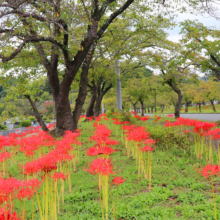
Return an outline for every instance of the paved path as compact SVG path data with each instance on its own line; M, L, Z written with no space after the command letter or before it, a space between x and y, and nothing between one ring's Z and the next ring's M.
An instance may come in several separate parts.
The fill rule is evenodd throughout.
M214 121L219 121L220 119L220 114L193 114L187 113L189 114L180 114L180 117L192 119L204 120L211 121L216 122ZM144 114L147 115L154 115L152 114Z

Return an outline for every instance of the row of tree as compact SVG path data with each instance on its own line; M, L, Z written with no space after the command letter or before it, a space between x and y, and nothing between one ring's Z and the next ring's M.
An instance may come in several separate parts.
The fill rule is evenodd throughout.
M20 0L14 1L0 0L1 13L0 18L0 38L1 44L0 57L2 61L1 66L3 75L2 84L8 94L17 94L17 97L25 97L30 103L36 117L43 129L47 130L36 105L41 95L42 85L46 75L55 104L56 118L56 125L55 134L59 136L66 130L75 130L85 102L88 90L92 96L87 111L87 116L98 115L103 97L115 86L115 59L121 59L121 74L126 82L130 80L138 85L138 77L129 79L129 75L148 65L155 69L159 70L162 75L162 84L167 84L171 90L177 94L178 98L175 104L175 116L178 117L183 95L179 85L184 81L193 82L198 78L192 67L201 69L203 71L213 71L218 78L218 59L217 42L213 43L219 34L215 31L209 30L198 23L188 21L182 24L183 39L181 44L171 42L167 40L166 29L174 26L173 21L157 14L159 6L162 10L165 6L170 12L179 9L184 10L184 6L179 7L179 3L174 5L172 0L159 2L126 0L125 1L105 0L101 2L95 0L91 1L56 0ZM143 96L138 100L143 107L146 93L155 93L159 91L147 79L141 90ZM72 112L69 99L69 92L74 89L78 90L78 95ZM189 1L193 9L202 9L204 5L194 1ZM208 50L204 56L200 54L203 49ZM135 98L128 94L128 100ZM209 35L213 40L208 43ZM12 84L15 89L10 89ZM123 85L128 88L129 84Z

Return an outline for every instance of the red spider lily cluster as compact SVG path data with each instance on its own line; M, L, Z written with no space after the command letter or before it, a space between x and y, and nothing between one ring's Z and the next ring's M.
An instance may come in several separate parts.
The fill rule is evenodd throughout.
M218 219L217 216L217 212L215 198L215 191L213 181L214 183L213 178L213 176L219 176L220 172L220 167L217 165L209 164L204 167L203 167L202 171L199 171L199 173L200 173L209 180L209 178L211 178L212 188L213 197L214 209L215 218L216 220Z
M109 205L109 192L108 194L109 189L109 185L110 175L114 174L113 167L111 161L111 159L109 159L109 155L113 154L116 151L111 147L118 144L118 142L114 140L110 139L112 132L111 130L107 128L105 124L99 124L102 119L106 120L104 115L99 116L101 117L96 118L96 122L95 120L93 127L95 128L94 135L92 135L90 139L91 141L95 141L95 145L86 150L87 155L90 156L96 156L96 158L90 163L89 168L85 170L93 175L97 175L98 177L98 184L99 188L100 200L102 212L102 216L103 220L108 219ZM113 184L114 182L118 187L118 184L122 184L124 181L121 177L113 180ZM114 119L113 121L115 125L120 125L124 123L119 123L118 119ZM114 216L115 214L115 208L114 206L113 210ZM117 204L117 200L116 198L116 202Z
M202 175L208 179L209 179L210 176L213 176L218 175L219 177L220 171L220 167L217 165L209 164L205 166L202 171L199 171Z
M168 121L165 123L165 127L171 127L169 128L175 127L175 132L191 133L194 135L195 145L195 149L196 157L198 158L202 158L204 154L205 152L207 161L212 162L213 162L212 149L212 139L218 139L219 137L219 133L220 129L215 129L216 125L216 123L208 122L203 122L201 121L184 118L177 118L175 122L171 123L173 122ZM205 139L206 139L208 138L210 139L209 144L208 150L204 151L205 145ZM219 162L220 160L220 153L219 155Z
M151 175L152 157L151 152L155 149L151 146L154 146L156 142L155 140L151 139L149 134L146 130L145 127L136 126L132 125L127 125L129 126L123 126L122 129L124 130L125 136L125 145L127 149L127 153L129 158L131 154L131 156L136 159L138 167L138 181L140 177L142 180L142 176L143 174L145 178L149 178L149 192L151 189Z
M74 132L66 132L62 140L56 140L47 133L40 130L40 126L36 128L27 128L24 132L11 134L7 137L3 136L0 137L0 204L0 219L9 219L13 220L20 219L26 219L25 212L25 203L29 200L36 200L39 209L40 219L50 218L56 220L59 209L59 197L62 197L62 201L64 201L64 186L63 181L67 180L69 185L69 189L71 192L71 186L70 175L75 168L75 159L77 156L77 152L81 145L80 138L80 131ZM9 163L13 163L17 160L19 172L22 173L22 179L11 178L7 170L7 166ZM16 212L14 204L16 200L20 201L22 207L20 213ZM35 207L33 207L32 219L34 219ZM46 189L41 197L41 188Z

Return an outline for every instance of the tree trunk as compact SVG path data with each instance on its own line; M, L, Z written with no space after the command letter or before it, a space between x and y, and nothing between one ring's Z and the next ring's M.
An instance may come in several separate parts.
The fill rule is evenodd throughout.
M95 87L91 88L91 96L92 94L89 105L86 112L86 117L90 117L94 116L94 107L96 99L97 91Z
M139 100L141 105L141 116L144 116L144 104L142 100Z
M101 111L101 104L103 96L101 95L96 98L96 99L94 111L94 117L98 117L100 115Z
M148 113L150 113L150 109L151 108L147 107L148 111Z
M214 104L214 100L210 100L212 107L213 111L216 112L216 109Z
M198 103L199 107L199 111L201 114L201 103Z
M186 100L185 105L185 113L189 112L188 111L188 102Z
M136 104L133 104L134 112L137 113Z
M43 131L49 131L42 118L39 112L35 103L34 101L33 103L33 101L29 95L25 95L25 96L29 101L32 108L35 116L38 122L42 128Z
M164 105L161 105L161 113L163 113L164 109Z
M151 108L151 113L153 113L153 105Z
M175 118L179 118L180 117L180 113L181 105L182 97L183 97L180 90L179 89L177 93L178 95L178 100L176 104L175 105L175 114L174 112Z

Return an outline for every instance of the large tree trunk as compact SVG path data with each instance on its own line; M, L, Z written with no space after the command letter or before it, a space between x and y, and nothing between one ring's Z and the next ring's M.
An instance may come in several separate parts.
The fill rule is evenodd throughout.
M143 100L139 100L141 105L141 116L144 116L144 105Z
M188 102L186 100L185 105L185 113L189 112L188 111Z
M216 112L216 109L214 104L214 100L210 100L212 107L213 111Z
M38 122L42 128L43 131L49 131L42 118L39 112L35 103L34 101L33 103L33 101L29 95L25 95L25 96L29 101L32 108L37 121L38 121Z
M74 130L77 129L78 122L82 111L82 108L84 104L87 95L88 77L89 68L94 52L96 47L96 43L94 43L91 49L87 55L82 67L81 78L80 83L78 96L76 100L76 104L73 114Z
M101 107L102 97L103 99L102 95L101 95L97 97L96 100L94 110L94 116L97 117L100 115L101 111Z
M150 109L151 108L147 107L148 111L148 113L150 113Z
M94 107L96 99L97 91L95 86L91 88L91 97L89 105L86 112L86 117L90 117L94 116Z
M180 90L177 91L178 96L178 100L176 104L175 105L175 114L174 112L175 118L179 118L180 117L180 113L181 105L182 97L183 97Z
M199 111L201 114L201 103L198 103L199 107Z

